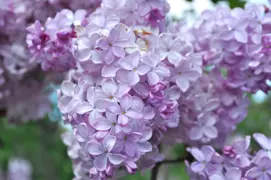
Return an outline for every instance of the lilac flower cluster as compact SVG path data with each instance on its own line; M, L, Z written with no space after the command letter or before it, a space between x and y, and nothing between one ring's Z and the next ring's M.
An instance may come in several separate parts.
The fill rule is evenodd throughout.
M256 133L252 136L261 147L258 151L254 152L250 152L250 136L248 136L244 139L235 141L232 145L223 147L222 154L217 153L211 146L204 146L200 148L192 147L187 150L192 154L196 161L191 164L187 163L188 167L188 172L190 176L191 180L229 180L267 180L271 179L271 156L270 152L271 148L270 139L262 134Z
M165 16L167 12L168 14L169 8L170 10L169 5L166 1L160 0L137 0L133 1L127 0L103 0L101 7L101 10L106 13L110 13L114 12L121 20L121 22L129 26L142 25L149 25L152 27L159 27L163 29L163 27L165 24Z
M70 66L74 67L75 62L71 53L71 36L75 35L73 31L75 23L79 23L77 19L85 14L93 12L96 8L100 6L101 0L10 0L1 0L0 5L0 105L1 111L4 110L11 121L22 122L38 119L44 117L50 110L50 103L48 97L48 91L45 91L45 88L52 83L60 84L64 76L63 74L55 74L51 72L42 72L39 66L49 69L54 69L54 64L46 63L41 63L43 58L51 60L56 59L59 65L58 69L62 70ZM25 42L27 34L26 27L35 22L36 19L37 23L28 29L34 34L28 35L28 41L31 45L30 52ZM40 51L47 52L47 54L38 54L44 56L37 59L37 51L34 58L32 54L35 49ZM76 11L75 15L69 10L62 10L67 8ZM41 24L46 23L46 34ZM56 18L46 20L48 17L56 15ZM58 62L59 56L64 57ZM61 13L55 14L62 9ZM86 10L77 10L83 8Z
M29 33L26 40L31 53L36 61L41 64L43 71L51 70L59 72L66 71L75 67L75 61L73 55L72 39L76 37L76 33L80 33L80 29L89 23L95 24L96 23L100 23L92 27L87 27L87 31L93 31L99 30L100 26L103 26L101 18L116 18L120 19L119 21L129 26L145 25L149 25L152 27L158 27L162 28L165 23L165 15L169 9L168 4L159 0L148 1L142 0L132 1L128 0L114 1L108 0L103 1L98 13L92 14L89 21L85 18L88 13L88 11L80 9L74 13L70 10L66 9L60 11L54 18L55 19L48 18L44 26L38 21L37 21L28 28ZM110 16L113 12L115 17ZM100 15L102 12L103 16Z
M144 162L145 156L151 162L148 166L152 167L162 157L154 155L152 149L156 149L167 129L178 127L180 115L178 101L182 93L186 92L202 74L202 57L194 53L192 45L167 33L158 33L147 28L134 26L130 27L120 23L121 19L113 13L107 15L102 11L98 10L88 17L88 24L79 28L75 44L75 57L78 66L79 78L74 81L69 80L63 82L59 94L59 107L65 121L73 126L75 137L79 143L80 149L88 154L90 163L89 174L91 178L104 178L113 176L115 169L124 166L129 173L134 173L138 168L137 163Z
M226 7L221 7L214 11L203 12L202 19L191 28L170 26L165 33L159 26L155 28L145 27L147 19L141 24L135 17L123 19L125 15L120 15L121 7L125 7L126 12L131 1L122 1L118 4L113 1L103 1L101 8L86 17L85 23L75 29L77 35L72 46L77 69L72 71L73 77L63 82L59 94L59 107L65 122L72 125L75 138L79 141L76 146L84 155L75 161L88 169L88 176L92 179L104 179L114 176L116 170L124 166L129 173L134 173L137 169L152 168L155 164L163 159L157 148L160 143L181 142L191 145L200 146L204 144L210 144L216 147L221 147L230 133L234 131L236 125L246 118L249 101L245 93L253 93L260 89L266 92L269 88L266 82L269 78L268 71L259 72L244 64L251 64L252 58L266 57L261 60L267 62L269 52L267 47L268 41L266 37L268 30L268 13L264 12L262 6L247 5L244 10L238 9L231 10ZM261 17L263 23L251 26ZM250 78L248 80L236 79L234 73L238 77ZM188 36L184 37L179 34L186 32ZM236 25L247 22L245 26ZM137 7L134 3L133 8Z
M63 72L75 67L75 61L71 51L72 49L72 38L76 38L76 34L74 28L81 25L84 18L88 11L82 10L77 10L74 14L71 10L65 9L55 15L54 19L48 18L44 28L39 21L37 21L27 29L29 33L26 40L29 48L34 57L33 58L40 63L43 70L46 71L50 70L52 71Z
M236 8L232 10L228 7L218 7L214 10L207 10L202 13L201 18L189 32L189 38L197 51L202 53L204 57L204 64L208 65L212 65L216 68L223 68L227 74L227 85L235 89L240 89L245 92L255 93L259 90L266 92L270 89L266 82L270 77L271 68L270 63L270 34L269 36L271 21L270 22L271 12L261 5L247 4L244 9Z
M178 102L180 107L180 123L177 129L170 130L169 135L170 136L174 135L175 139L174 143L183 141L187 144L194 145L211 144L217 147L221 147L230 133L234 130L235 126L245 118L247 114L247 108L249 104L248 98L238 89L234 89L226 85L225 80L219 72L213 71L200 77L192 87L185 93L181 97ZM169 141L168 137L165 141Z

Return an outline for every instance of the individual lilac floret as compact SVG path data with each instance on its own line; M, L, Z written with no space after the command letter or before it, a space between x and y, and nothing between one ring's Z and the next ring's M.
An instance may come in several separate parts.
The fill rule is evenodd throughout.
M87 145L88 153L96 157L95 158L93 164L96 169L100 171L105 171L108 166L108 163L112 163L114 165L118 165L122 163L125 159L125 156L118 154L111 153L111 152L114 147L116 143L116 137L114 136L109 135L105 137L101 144L97 142L89 142Z
M202 173L211 174L211 173L220 169L221 169L220 165L218 164L214 161L215 151L211 146L204 146L200 149L194 148L189 149L189 151L194 157L197 161L197 162L192 163L191 166L192 171L196 172L197 173Z

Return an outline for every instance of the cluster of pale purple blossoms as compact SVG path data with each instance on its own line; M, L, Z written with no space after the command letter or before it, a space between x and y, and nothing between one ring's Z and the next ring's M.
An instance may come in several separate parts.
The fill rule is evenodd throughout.
M110 13L106 14L102 11L98 10L87 18L88 22L86 26L78 28L76 40L74 44L74 53L78 68L76 72L81 72L78 78L63 82L59 94L59 107L65 121L73 126L75 137L79 143L80 150L84 155L81 159L88 158L89 167L88 174L92 179L103 179L113 176L116 169L124 166L129 173L136 172L141 161L152 161L148 164L142 163L141 170L145 166L152 166L161 159L159 154L154 155L155 150L160 142L164 132L169 128L178 127L180 114L177 101L180 97L182 92L186 92L191 84L202 75L201 56L194 53L191 45L166 33L159 34L139 25L130 27L120 23L121 19L117 15Z
M45 88L52 83L60 84L64 76L58 73L46 72L41 71L40 64L31 54L28 49L26 42L25 43L27 34L26 28L37 20L44 23L48 17L55 16L57 12L63 9L68 8L72 10L76 10L80 8L85 8L88 13L93 12L99 5L100 7L101 0L19 0L1 0L0 3L0 104L1 112L3 109L11 122L25 122L30 120L34 120L42 118L51 110L48 95L50 91L45 91ZM59 23L63 27L53 25L57 21L48 20L47 23L49 27L48 32L52 32L54 28L64 28L64 24L70 21ZM55 47L61 49L66 49L59 43L54 43ZM47 48L47 52L52 54L52 50ZM62 35L62 40L65 41L66 35ZM66 53L66 58L70 57L70 53ZM40 38L46 39L46 35ZM58 54L58 56L63 56L63 54ZM72 60L70 64L75 63ZM38 29L38 22L36 26Z
M243 139L235 141L231 146L225 146L220 154L213 149L213 147L207 145L200 148L192 147L187 150L192 154L196 161L190 164L187 161L188 171L191 180L267 180L271 179L271 139L270 139L262 134L256 133L252 136L260 146L260 150L252 152L250 148L250 141L252 137L248 136Z
M17 179L24 180L30 180L32 179L31 174L32 176L32 167L30 163L26 160L19 158L12 158L9 160L8 167L8 171L6 172L5 173L0 171L0 180L19 180Z
M263 6L252 4L247 4L244 9L236 8L232 10L227 7L217 7L216 10L208 10L203 12L200 20L195 24L193 28L189 30L189 41L193 43L195 50L202 53L204 57L204 64L212 66L216 69L224 69L226 73L226 77L225 84L229 87L236 89L239 89L244 92L254 93L260 90L267 92L270 88L266 82L266 81L270 79L271 68L270 63L270 44L271 16L271 12Z

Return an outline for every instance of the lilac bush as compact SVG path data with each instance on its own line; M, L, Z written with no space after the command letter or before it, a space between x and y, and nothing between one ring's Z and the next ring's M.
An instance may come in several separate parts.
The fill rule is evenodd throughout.
M187 163L190 179L229 180L233 179L252 180L271 179L270 163L271 147L270 140L261 133L252 135L262 148L256 153L249 152L250 137L236 142L232 145L224 147L226 140L247 115L249 104L249 95L261 91L268 93L270 89L268 82L271 77L271 63L270 59L271 45L271 11L262 5L248 4L243 8L231 9L227 6L218 6L215 10L205 10L196 22L190 26L180 22L175 23L167 22L166 16L170 8L166 1L158 0L44 0L10 1L4 0L0 8L0 106L6 110L11 122L22 122L42 118L51 110L47 87L53 83L60 86L57 92L59 108L63 122L72 126L71 132L63 134L63 141L68 147L68 154L73 163L74 180L100 180L122 176L124 171L134 175L138 170L155 169L164 161L164 156L160 149L161 145L181 143L191 147L187 149L197 161L192 163ZM223 148L223 154L216 153L215 148Z

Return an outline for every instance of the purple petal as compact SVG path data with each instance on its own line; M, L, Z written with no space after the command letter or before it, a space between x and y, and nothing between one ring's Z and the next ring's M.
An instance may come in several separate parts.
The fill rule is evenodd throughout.
M115 77L118 70L118 67L117 67L113 65L107 65L109 66L105 65L104 65L102 69L102 76L106 78L111 78Z
M138 119L142 118L144 116L142 114L135 111L130 111L132 110L128 111L127 110L126 115L131 118Z
M140 54L137 52L135 52L129 55L125 58L124 58L119 61L120 65L121 65L127 70L133 70L137 69L137 67L139 63Z
M111 49L110 49L105 53L104 58L104 59L107 64L111 64L115 59L115 56L113 54Z
M132 104L131 109L136 110L134 111L141 112L143 110L144 104L141 98L140 98L136 96L135 95L132 99Z
M246 177L252 178L256 178L260 176L262 175L260 174L264 173L257 167L254 167L252 168L246 172Z
M95 158L93 164L96 169L100 171L105 171L107 167L107 154L102 154Z
M152 133L153 133L151 128L146 128L142 130L141 131L142 135L143 133L143 138L142 136L141 141L146 141L150 140L151 136L152 138Z
M140 77L139 74L133 71L132 71L128 73L128 80L130 84L131 85L135 85L136 84L140 81Z
M126 115L123 115L121 113L118 117L118 123L124 126L128 124L130 120L129 119Z
M117 97L121 97L120 98L124 96L126 94L128 94L131 89L132 88L128 85L126 84L120 84L119 86L116 95L117 93Z
M196 173L202 172L204 170L205 166L206 165L200 162L193 162L191 165L191 170Z
M121 108L118 104L119 103L110 103L108 107L107 107L109 111L115 114L121 114L122 113L122 109Z
M134 156L137 150L137 148L136 144L130 141L126 141L124 146L124 150L127 155L131 157L135 157Z
M198 148L191 148L191 151L190 151L193 156L197 161L202 161L200 162L205 161L205 157L203 153L202 154L202 150L201 152Z
M174 51L170 51L168 54L168 61L176 67L178 67L178 66L180 63L181 59L181 55L178 53Z
M109 132L107 131L100 131L96 132L93 136L98 140L102 140L107 136Z
M217 137L218 133L216 128L212 126L208 126L203 128L204 132L205 135L210 138L213 139Z
M247 43L248 41L248 37L247 33L243 30L235 30L234 32L234 36L237 41L243 43Z
M150 71L151 67L147 65L142 64L138 66L137 69L138 74L142 76L143 75L144 75L148 72Z
M225 179L223 175L219 173L214 173L216 174L212 174L209 178L209 180L225 180ZM236 180L238 180L237 178ZM232 180L233 180L233 179L232 178Z
M105 19L106 21L104 14L103 16L102 12L99 12L91 14L91 18L90 19L92 23L100 27L102 27L105 23Z
M84 50L80 50L76 56L76 57L78 60L79 61L84 61L89 60L92 54L90 49L82 49Z
M123 48L122 47L114 46L113 48L112 46L112 51L115 56L120 57L121 57L121 58L125 56L125 52Z
M144 107L142 114L143 114L143 118L147 120L153 119L155 115L154 109L150 106L146 106L148 107Z
M198 127L193 127L190 132L189 137L193 140L198 140L202 138L203 136L203 132L202 128L201 128L197 126Z
M76 130L77 134L77 137L79 137L78 141L84 142L88 137L89 135L89 130L86 124L87 123L80 123L77 127L77 132Z
M142 133L137 132L133 132L129 135L129 139L128 137L129 141L135 142L139 141L142 137L143 136Z
M90 153L88 154L95 155L102 155L100 154L104 153L104 149L100 143L92 141L91 143L90 141L87 145L87 151Z
M236 159L237 164L242 168L243 168L247 167L251 164L249 158L245 155L241 155L243 156L240 156L237 158Z
M160 80L159 76L154 72L149 72L148 74L147 72L148 82L150 85L156 85Z
M126 94L128 95L123 96L120 101L120 105L121 107L124 111L130 108L132 104L130 103L132 103L132 99L130 95Z
M227 171L226 175L224 176L226 176L226 180L236 180L234 179L239 180L241 179L241 177L242 173L240 169L236 168L229 168Z
M116 137L111 135L108 135L108 137L107 135L103 141L103 144L104 148L108 151L106 152L110 152L113 148L116 142Z
M112 80L109 80L105 81L102 85L102 89L105 93L105 94L109 96L113 96L116 92L118 87L117 87L116 83Z
M210 162L215 152L215 150L210 146L203 146L201 150L205 157L205 161L208 162Z
M109 161L114 165L118 165L122 163L125 159L125 156L124 156L120 154L115 154L109 153L108 156Z
M90 103L84 102L82 103L78 105L77 104L76 111L78 114L84 114L91 111L92 109L93 111L93 107L89 104Z
M68 96L72 96L73 90L74 90L74 86L73 83L72 83L68 81L64 81L61 85L61 90L64 95Z
M163 66L159 66L154 68L154 72L159 76L165 77L169 77L170 75L170 70L167 68Z
M146 141L144 142L142 142L138 143L138 148L140 152L146 153L147 152L151 152L152 150L152 144L150 142Z
M178 87L179 87L182 92L186 92L188 89L190 85L188 80L184 78L183 78L180 76L178 76L177 80L176 78L176 83Z
M219 99L211 99L208 103L205 108L205 111L212 111L216 109L220 106L220 102Z
M112 128L113 124L112 126L112 121L107 120L106 118L99 118L94 125L92 125L96 130L101 131L110 130L108 129Z
M106 27L109 28L113 27L119 23L120 22L120 18L114 14L107 16L106 21Z
M109 42L107 38L104 38L100 40L99 39L98 46L104 50L106 50L110 48Z
M271 144L269 140L265 135L258 133L254 133L253 136L254 138L257 142L262 148L267 150L271 149Z

